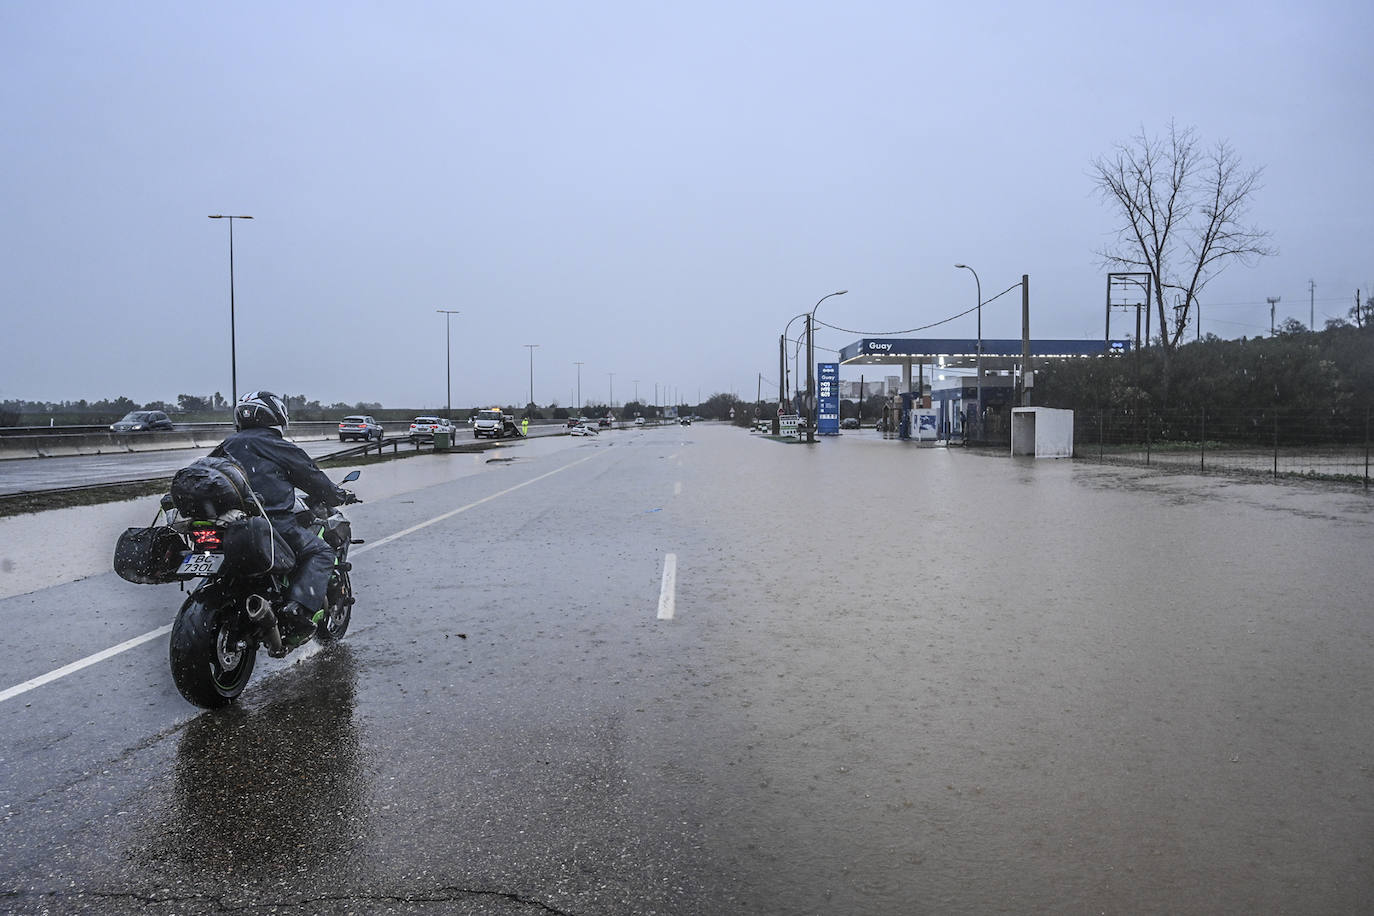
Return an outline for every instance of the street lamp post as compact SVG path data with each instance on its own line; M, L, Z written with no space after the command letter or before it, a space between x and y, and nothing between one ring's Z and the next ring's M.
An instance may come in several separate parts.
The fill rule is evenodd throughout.
M782 372L784 376L781 386L786 390L789 402L794 391L789 387L790 383L786 375L785 344L791 340L787 337L791 324L800 318L806 317L809 313L803 312L790 319L785 327L782 337L783 359ZM796 366L798 349L800 344L799 339L794 348L793 375L797 374ZM793 413L801 413L798 409Z
M821 297L808 315L807 329L808 368L807 377L808 422L807 429L807 443L815 443L815 428L817 420L816 402L814 388L814 320L815 313L821 302L831 297L847 294L847 290L841 290Z
M451 392L451 344L450 321L452 315L461 313L456 310L437 309L436 313L446 314L446 387L447 409L447 419L452 423Z
M976 363L976 395L977 399L976 414L976 427L980 440L982 435L982 411L983 407L982 386L982 367L981 363L982 349L981 324L981 283L975 270L967 265L960 263L953 266L959 269L968 269L975 277L977 301L977 340Z
M575 361L575 365L577 366L577 382L576 409L579 416L582 414L582 403L580 393L580 375L581 367L584 363L581 361Z
M233 220L238 219L253 219L253 216L216 214L207 216L212 219L229 219L229 255L230 277L231 307L231 411L235 408L237 401L236 366L235 304L234 299L234 266L233 243Z
M614 374L616 373L607 373L608 375L609 396L610 400L609 408L612 413L614 410L613 384Z
M529 349L529 363L530 367L529 374L529 399L528 404L534 405L533 388L533 349L541 346L537 344L525 344L524 346Z

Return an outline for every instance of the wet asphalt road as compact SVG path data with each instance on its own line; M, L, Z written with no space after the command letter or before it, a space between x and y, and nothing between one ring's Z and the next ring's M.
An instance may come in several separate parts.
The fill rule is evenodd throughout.
M1357 912L1374 902L1373 746L1369 542L1374 516L1364 495L912 448L859 435L810 447L779 444L730 428L700 424L537 444L450 481L350 507L356 533L371 541L354 556L358 606L345 643L301 660L265 658L237 709L198 715L171 687L164 637L0 703L0 911L23 913L360 913L607 914L1113 912ZM181 596L176 586L140 587L104 574L1 600L0 690L169 623ZM660 619L666 555L677 559L672 619Z

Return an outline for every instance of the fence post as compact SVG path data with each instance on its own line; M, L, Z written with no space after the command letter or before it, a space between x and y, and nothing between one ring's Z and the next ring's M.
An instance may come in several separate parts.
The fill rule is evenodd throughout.
M1151 462L1151 442L1150 435L1152 414L1145 416L1145 463L1148 467Z
M1274 407L1273 420L1273 478L1277 479L1278 465L1278 448L1279 438L1278 409Z
M1206 412L1204 406L1201 411L1200 438L1200 470L1205 473L1205 448L1206 426Z

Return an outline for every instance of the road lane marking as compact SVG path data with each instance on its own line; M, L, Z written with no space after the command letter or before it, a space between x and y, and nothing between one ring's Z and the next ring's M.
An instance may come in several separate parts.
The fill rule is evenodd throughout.
M677 481L674 486L674 496L679 496L682 492L682 485L681 481Z
M664 620L670 620L674 618L675 606L675 586L677 558L675 553L665 554L660 596L658 606L657 619Z
M464 506L449 511L403 530L368 543L351 552L356 555L392 542L413 533L438 523L490 501L542 480L603 454L602 452L593 452L587 456L508 488L489 495Z
M169 624L141 635L29 680L0 692L0 702L5 701L121 653L151 640L170 633L173 625Z
M151 631L19 684L0 692L0 703L127 651L149 641L170 633L173 625L169 624ZM604 452L593 452L587 456L518 484L395 533L358 547L350 552L355 555L391 542L438 523L468 510L542 480L596 457ZM671 618L671 601L669 614Z

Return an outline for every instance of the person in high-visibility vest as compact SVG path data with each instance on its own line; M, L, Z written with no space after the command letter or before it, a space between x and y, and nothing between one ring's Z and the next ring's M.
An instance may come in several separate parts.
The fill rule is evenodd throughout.
M527 436L529 424L529 419L527 415L526 417L522 418L521 429L521 433L522 437Z

